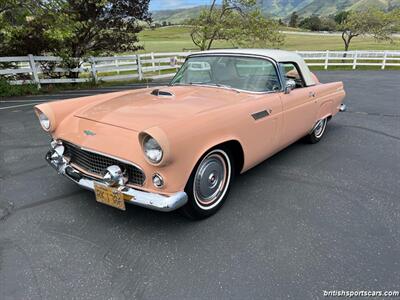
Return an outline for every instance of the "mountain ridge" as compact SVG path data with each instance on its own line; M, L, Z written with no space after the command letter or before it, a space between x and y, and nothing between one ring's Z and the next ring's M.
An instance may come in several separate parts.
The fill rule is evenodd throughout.
M391 10L400 6L400 0L258 0L257 3L264 15L276 18L282 18L286 19L295 11L302 17L306 17L315 14L321 16L328 16L344 10L357 10L373 6L385 10ZM202 8L207 7L203 5L188 8L152 11L153 18L153 22L159 23L166 22L170 22L174 24L178 24L183 22L188 19L198 16Z
M363 9L367 7L374 7L388 11L400 6L400 0L337 0L333 1L319 0L314 0L297 12L302 16L309 16L314 14L321 16L326 16L334 14L341 11L348 10L359 10Z

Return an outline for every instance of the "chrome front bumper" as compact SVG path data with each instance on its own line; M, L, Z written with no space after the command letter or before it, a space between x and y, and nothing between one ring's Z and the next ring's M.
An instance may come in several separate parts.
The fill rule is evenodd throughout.
M159 211L167 212L175 210L187 203L187 194L184 192L178 192L170 196L166 196L155 193L145 192L126 186L119 186L118 189L131 200L125 200L125 202ZM94 191L94 182L105 184L101 179L88 176L75 168L68 164L67 160L63 156L56 160L52 159L52 154L54 153L51 149L46 155L45 159L52 167L56 169L58 173L63 175L82 187L89 190Z

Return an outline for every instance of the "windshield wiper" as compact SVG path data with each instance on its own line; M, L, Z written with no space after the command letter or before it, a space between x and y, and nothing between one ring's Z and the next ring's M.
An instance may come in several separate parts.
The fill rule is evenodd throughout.
M186 86L191 85L191 83L170 83L169 86Z
M240 93L240 91L234 88L229 85L220 84L218 83L202 82L191 82L188 84L193 85L199 85L210 86L214 86L227 89L233 90L239 93Z
M201 82L191 82L187 83L174 83L169 85L172 86L188 86L192 85L207 86L213 86L228 89L235 91L239 93L240 93L240 90L234 88L229 85L219 84L219 83Z

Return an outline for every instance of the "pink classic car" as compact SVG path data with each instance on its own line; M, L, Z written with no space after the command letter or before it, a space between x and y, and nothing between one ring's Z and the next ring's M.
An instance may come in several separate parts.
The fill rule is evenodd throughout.
M323 138L328 121L338 112L345 109L343 102L345 94L342 82L322 84L308 68L303 59L295 53L276 50L250 49L206 51L190 55L170 83L164 86L119 92L42 104L34 107L42 128L52 136L50 151L46 154L46 159L57 171L84 188L94 191L98 201L124 210L127 203L162 211L180 210L189 217L199 219L212 215L222 206L228 195L234 176L244 172L301 138L305 137L314 144Z

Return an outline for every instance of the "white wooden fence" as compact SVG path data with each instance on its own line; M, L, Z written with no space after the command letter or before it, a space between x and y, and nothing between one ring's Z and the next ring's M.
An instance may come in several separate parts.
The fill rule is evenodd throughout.
M309 66L320 66L327 70L331 66L349 66L354 70L360 66L373 66L381 68L383 70L387 67L400 67L400 50L392 51L375 50L361 51L328 51L295 51L304 58Z
M68 83L84 82L92 80L99 81L109 81L137 79L142 80L147 78L152 79L168 78L173 76L190 52L179 52L175 53L154 53L135 55L116 56L104 57L91 57L84 61L78 61L80 68L69 69L62 66L62 58L51 56L32 56L34 55L11 57L0 57L0 76L7 78L11 84L35 84L39 86L43 84ZM79 77L75 78L68 78L65 76L67 72L72 72L79 73ZM51 63L51 68L44 66Z
M191 52L178 52L176 53L152 53L136 55L101 57L91 57L86 61L80 61L80 68L70 69L62 68L62 59L58 57L46 56L32 56L34 55L11 57L0 57L0 72L0 76L7 78L11 84L35 84L39 86L43 84L66 83L83 82L91 80L100 81L124 80L135 79L142 80L147 78L152 79L158 79L172 77L183 62L185 58ZM398 51L350 51L346 52L340 51L297 51L306 61L309 66L318 66L327 69L331 66L346 66L355 69L360 66L375 66L383 70L387 67L400 67L400 50ZM65 72L74 72L79 73L79 78L66 78ZM7 64L7 68L1 68L3 64ZM51 65L49 74L49 67L46 68L46 64Z

